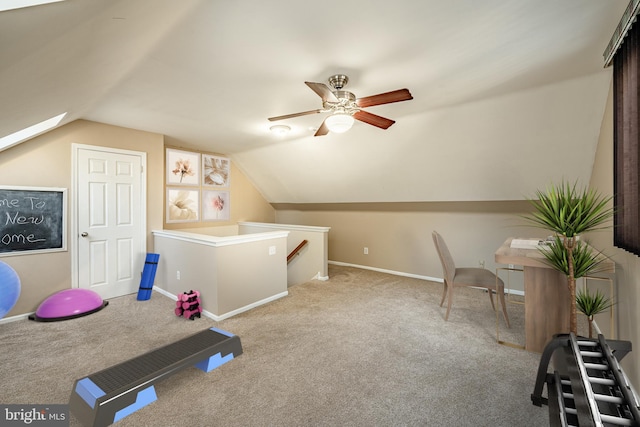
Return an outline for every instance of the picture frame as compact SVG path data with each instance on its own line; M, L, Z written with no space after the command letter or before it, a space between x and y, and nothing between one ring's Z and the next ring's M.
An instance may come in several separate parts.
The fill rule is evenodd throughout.
M200 154L198 153L168 148L166 150L166 181L167 185L175 185L198 186L200 182Z
M200 220L199 197L199 190L184 188L167 188L166 197L166 223L191 222L196 222Z
M230 218L230 191L207 190L203 190L202 197L202 221L228 221Z
M204 186L221 187L219 188L229 187L230 183L231 167L231 163L230 158L206 154L202 154L202 185Z

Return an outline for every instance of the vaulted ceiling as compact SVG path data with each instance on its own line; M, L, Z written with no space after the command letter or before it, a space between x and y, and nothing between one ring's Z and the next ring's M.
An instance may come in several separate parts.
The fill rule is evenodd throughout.
M270 203L368 202L519 199L555 179L589 179L611 79L611 69L604 69L602 54L628 2L624 0L375 0L306 2L298 0L68 0L58 3L0 13L0 137L66 111L63 124L80 118L164 134L168 144L228 155L246 173ZM345 73L350 79L346 89L361 97L408 87L414 100L367 108L369 112L397 121L386 131L358 121L348 133L312 136L327 114L314 114L277 122L291 126L291 132L282 138L270 133L268 117L322 108L322 101L304 82L326 82L330 74Z

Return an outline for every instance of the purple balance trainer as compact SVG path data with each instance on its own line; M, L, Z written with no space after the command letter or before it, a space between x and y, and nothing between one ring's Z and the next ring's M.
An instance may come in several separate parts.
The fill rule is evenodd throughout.
M99 294L89 289L74 288L61 291L50 296L41 303L34 315L29 316L29 319L44 322L64 320L72 319L94 313L108 305L108 301L103 301Z

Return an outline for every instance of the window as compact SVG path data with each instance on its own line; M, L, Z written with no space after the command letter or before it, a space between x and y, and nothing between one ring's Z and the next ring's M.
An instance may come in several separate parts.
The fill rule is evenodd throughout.
M26 140L41 134L57 126L67 113L66 112L28 127L1 138L0 139L0 151L1 151Z
M45 4L62 1L64 0L3 0L0 5L0 12L3 11L16 9L23 8Z
M614 245L640 256L640 116L640 26L634 25L628 32L622 43L613 58L614 69L613 74L614 96Z

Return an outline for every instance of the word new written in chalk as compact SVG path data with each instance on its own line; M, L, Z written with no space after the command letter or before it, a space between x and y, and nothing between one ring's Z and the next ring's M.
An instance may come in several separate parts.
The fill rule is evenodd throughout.
M28 251L54 249L60 250L64 245L64 191L43 191L15 189L0 189L0 253L5 252Z

